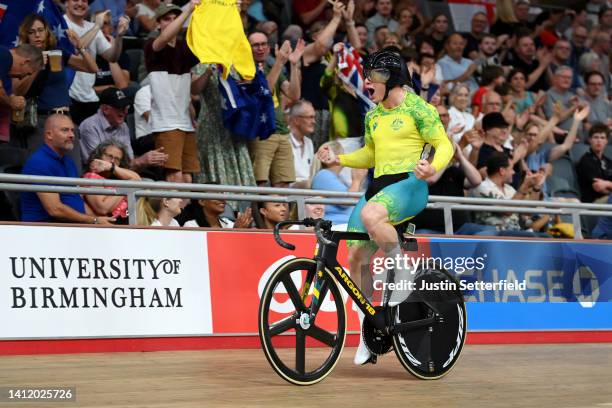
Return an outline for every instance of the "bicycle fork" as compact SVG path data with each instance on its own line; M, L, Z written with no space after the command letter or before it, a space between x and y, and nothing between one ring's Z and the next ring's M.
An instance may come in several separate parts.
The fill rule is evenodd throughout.
M320 307L327 293L328 288L327 285L327 281L323 277L326 265L324 259L317 257L316 260L316 268L309 271L306 278L306 282L302 296L302 300L304 301L308 295L311 286L310 282L312 281L312 287L313 295L310 310L310 321L313 323Z

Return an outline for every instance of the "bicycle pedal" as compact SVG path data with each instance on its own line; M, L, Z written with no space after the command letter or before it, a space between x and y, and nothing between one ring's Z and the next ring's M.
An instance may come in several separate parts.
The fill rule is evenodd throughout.
M412 223L408 223L406 227L406 229L404 233L404 236L408 235L409 236L414 236L415 234L416 229L416 225Z

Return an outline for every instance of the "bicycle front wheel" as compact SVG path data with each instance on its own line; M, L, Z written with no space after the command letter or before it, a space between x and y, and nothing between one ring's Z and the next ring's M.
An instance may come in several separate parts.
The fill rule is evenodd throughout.
M312 385L324 379L333 369L337 363L345 343L346 317L343 299L337 284L329 271L325 270L319 278L322 282L319 294L320 309L312 322L309 317L313 296L313 283L316 271L316 261L305 258L297 258L284 263L274 272L268 281L261 296L259 311L259 334L265 356L275 372L288 382L298 385Z
M439 379L448 373L455 365L462 351L467 332L467 316L463 297L457 280L445 270L426 269L418 271L415 277L416 287L421 287L421 279L428 283L428 287L443 288L439 290L416 290L403 302L395 307L393 315L396 324L434 317L435 311L439 314L438 321L432 325L397 333L393 337L394 350L403 367L419 379Z

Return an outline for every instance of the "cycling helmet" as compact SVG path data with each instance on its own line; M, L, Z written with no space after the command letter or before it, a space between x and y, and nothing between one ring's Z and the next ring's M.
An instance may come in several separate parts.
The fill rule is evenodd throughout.
M398 48L392 46L383 49L372 54L368 57L364 66L364 74L367 79L377 78L376 82L384 82L386 86L385 95L383 99L387 99L389 91L395 87L407 85L411 87L411 79L405 62L401 56Z

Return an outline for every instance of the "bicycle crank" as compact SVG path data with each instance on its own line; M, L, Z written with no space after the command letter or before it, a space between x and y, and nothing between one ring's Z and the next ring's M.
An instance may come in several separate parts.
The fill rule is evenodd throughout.
M366 319L364 319L362 329L363 338L367 349L374 355L382 355L388 353L392 348L392 336L383 333L377 329ZM383 308L379 306L375 307L378 312L383 310Z

